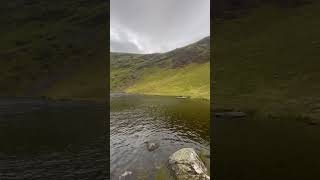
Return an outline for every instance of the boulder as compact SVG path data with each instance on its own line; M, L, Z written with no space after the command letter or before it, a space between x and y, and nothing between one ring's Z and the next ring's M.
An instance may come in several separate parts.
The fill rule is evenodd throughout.
M147 142L149 141L145 142L146 144L146 148L147 146L148 151L153 151L159 147L159 144L154 142Z
M184 148L179 150L172 154L169 158L169 165L175 176L176 176L177 180L191 180L189 179L196 180L207 180L211 178L207 174L207 169L203 162L200 159L196 152L191 148Z

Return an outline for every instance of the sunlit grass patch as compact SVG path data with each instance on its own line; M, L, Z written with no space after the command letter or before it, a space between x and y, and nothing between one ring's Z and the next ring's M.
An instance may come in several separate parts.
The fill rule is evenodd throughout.
M126 89L126 92L132 93L136 93L153 95L176 96L189 96L193 98L199 98L210 99L210 63L205 63L203 64L191 64L184 67L175 69L153 68L146 70L140 80L133 85Z

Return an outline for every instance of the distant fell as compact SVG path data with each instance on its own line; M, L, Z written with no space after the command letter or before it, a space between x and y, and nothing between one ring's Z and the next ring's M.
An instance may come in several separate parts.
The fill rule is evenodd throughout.
M206 37L192 44L164 53L144 54L110 53L111 67L111 91L125 91L135 93L161 95L168 95L172 96L179 95L188 95L194 97L209 98L210 74L210 37Z

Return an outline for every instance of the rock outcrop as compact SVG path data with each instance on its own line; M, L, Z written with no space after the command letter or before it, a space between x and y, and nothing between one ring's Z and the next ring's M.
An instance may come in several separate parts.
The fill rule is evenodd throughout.
M196 152L191 148L184 148L179 150L172 154L169 158L169 163L170 167L177 179L178 180L191 180L189 179L196 180L209 180L210 178L207 174L207 169L203 162L200 159Z

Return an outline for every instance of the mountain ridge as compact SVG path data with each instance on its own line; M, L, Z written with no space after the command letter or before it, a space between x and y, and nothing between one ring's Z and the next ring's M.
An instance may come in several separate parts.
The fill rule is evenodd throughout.
M151 89L147 90L141 87L138 89L135 83L138 83L144 81L144 86L153 82L151 80L147 82L145 79L147 75L156 74L155 72L160 72L160 71L173 73L171 74L175 76L177 72L181 73L182 79L187 75L185 73L183 76L182 69L189 72L197 68L202 64L207 64L205 68L206 68L209 68L210 58L210 36L206 36L208 37L203 38L198 41L183 47L174 49L174 50L164 53L143 54L121 53L110 53L111 71L111 91L126 91L134 93L139 93L143 91L143 94L172 95L179 95L177 91L176 93L157 93ZM183 94L183 89L178 91ZM151 73L150 69L155 70ZM207 74L207 75L209 79L210 74ZM208 92L206 97L209 98ZM179 81L179 78L174 80ZM162 81L157 83L162 84ZM185 80L181 80L182 83ZM181 83L179 86L183 86ZM165 90L169 92L169 89ZM193 68L187 67L192 66ZM209 69L208 70L205 72L209 72ZM209 91L208 89L204 91ZM174 72L176 69L176 73Z

